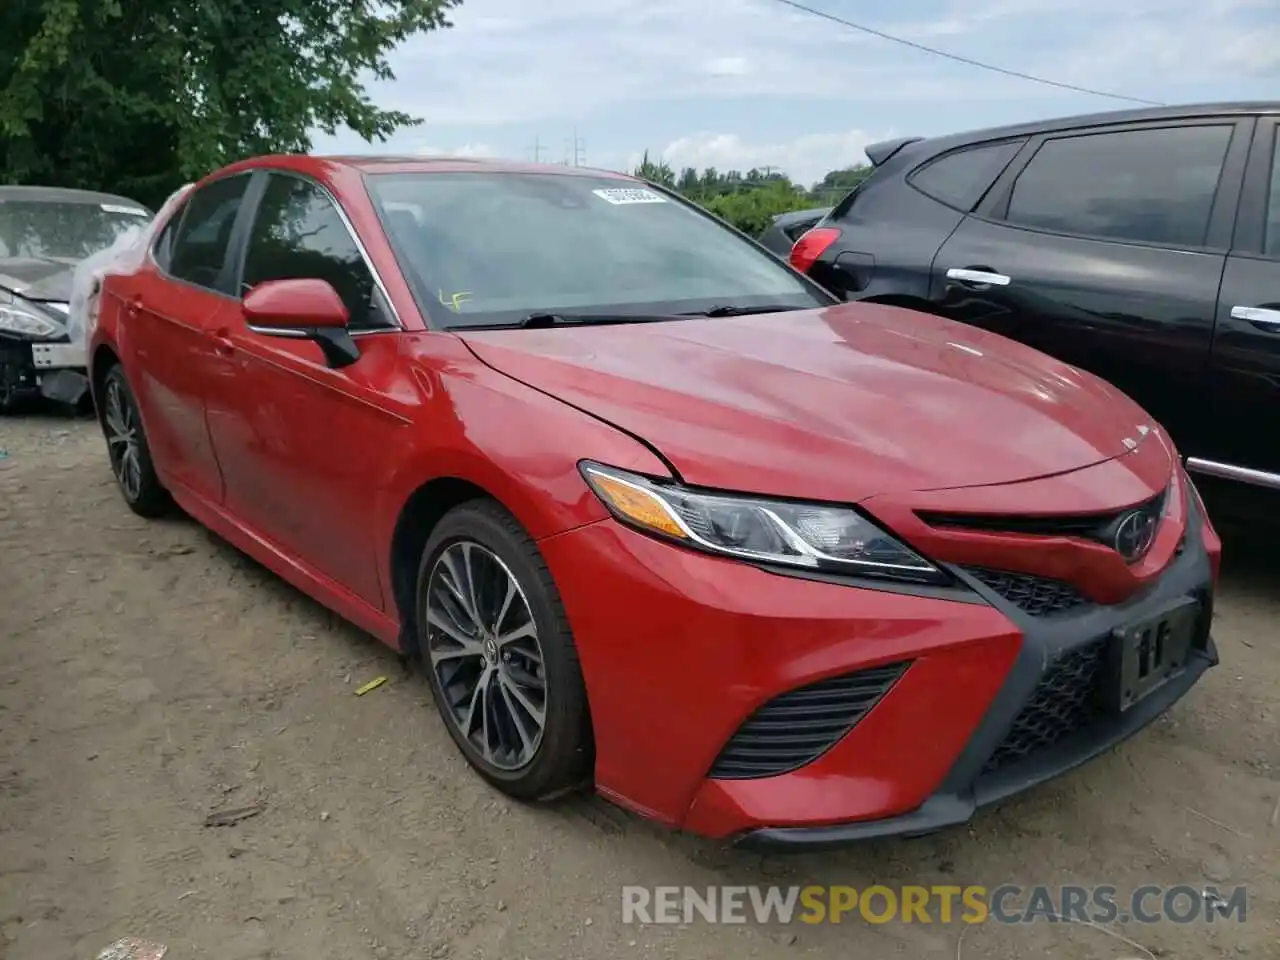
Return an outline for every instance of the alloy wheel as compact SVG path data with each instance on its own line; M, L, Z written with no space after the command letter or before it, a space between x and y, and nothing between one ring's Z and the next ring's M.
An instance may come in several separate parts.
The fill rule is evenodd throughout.
M528 765L539 751L546 722L547 694L543 654L529 601L511 571L496 554L473 540L461 540L448 545L434 562L427 585L426 652L448 708L445 712L484 763L501 772L514 772Z
M133 502L141 496L143 479L138 438L138 421L136 409L118 379L113 378L108 381L104 417L111 466L126 498Z

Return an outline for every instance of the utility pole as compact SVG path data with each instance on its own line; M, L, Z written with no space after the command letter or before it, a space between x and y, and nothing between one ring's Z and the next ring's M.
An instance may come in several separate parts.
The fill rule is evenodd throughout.
M564 165L568 166L579 167L584 165L585 157L585 145L583 140L577 136L576 128L571 139L565 138L565 158Z
M542 154L545 147L541 142L539 137L535 134L535 140L530 152L532 159L535 163L540 163L542 160Z

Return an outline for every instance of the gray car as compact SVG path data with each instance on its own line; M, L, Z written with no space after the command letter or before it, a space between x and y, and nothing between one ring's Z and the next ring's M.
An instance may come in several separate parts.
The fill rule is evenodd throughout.
M784 213L775 217L772 223L758 238L759 242L782 259L787 259L794 243L801 235L821 221L833 208L822 207Z

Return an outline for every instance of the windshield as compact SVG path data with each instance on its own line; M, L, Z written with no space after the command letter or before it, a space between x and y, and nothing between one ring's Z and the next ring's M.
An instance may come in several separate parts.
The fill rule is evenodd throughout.
M532 312L672 314L729 306L819 307L831 302L766 251L759 250L713 220L668 197L630 181L613 178L541 173L457 173L372 174L367 181L406 275L433 316L452 327L510 323Z
M108 203L28 200L0 200L0 259L46 259L79 261L109 246L130 227L146 227L152 215L140 206Z

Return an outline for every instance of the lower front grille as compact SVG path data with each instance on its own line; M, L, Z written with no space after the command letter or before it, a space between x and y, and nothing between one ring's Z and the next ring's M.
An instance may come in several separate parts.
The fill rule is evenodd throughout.
M1037 617L1062 613L1087 605L1090 601L1069 583L1028 574L971 567L965 567L966 572L1027 613Z
M909 664L902 661L824 680L786 693L764 704L747 719L725 746L711 768L709 776L715 779L752 779L779 775L801 767L815 760L842 739L884 695L903 673Z
M1021 760L1033 753L1052 746L1062 739L1087 727L1103 715L1099 693L1104 671L1107 645L1105 640L1098 640L1062 654L1050 664L1030 697L1016 717L1010 729L984 767L984 775Z

